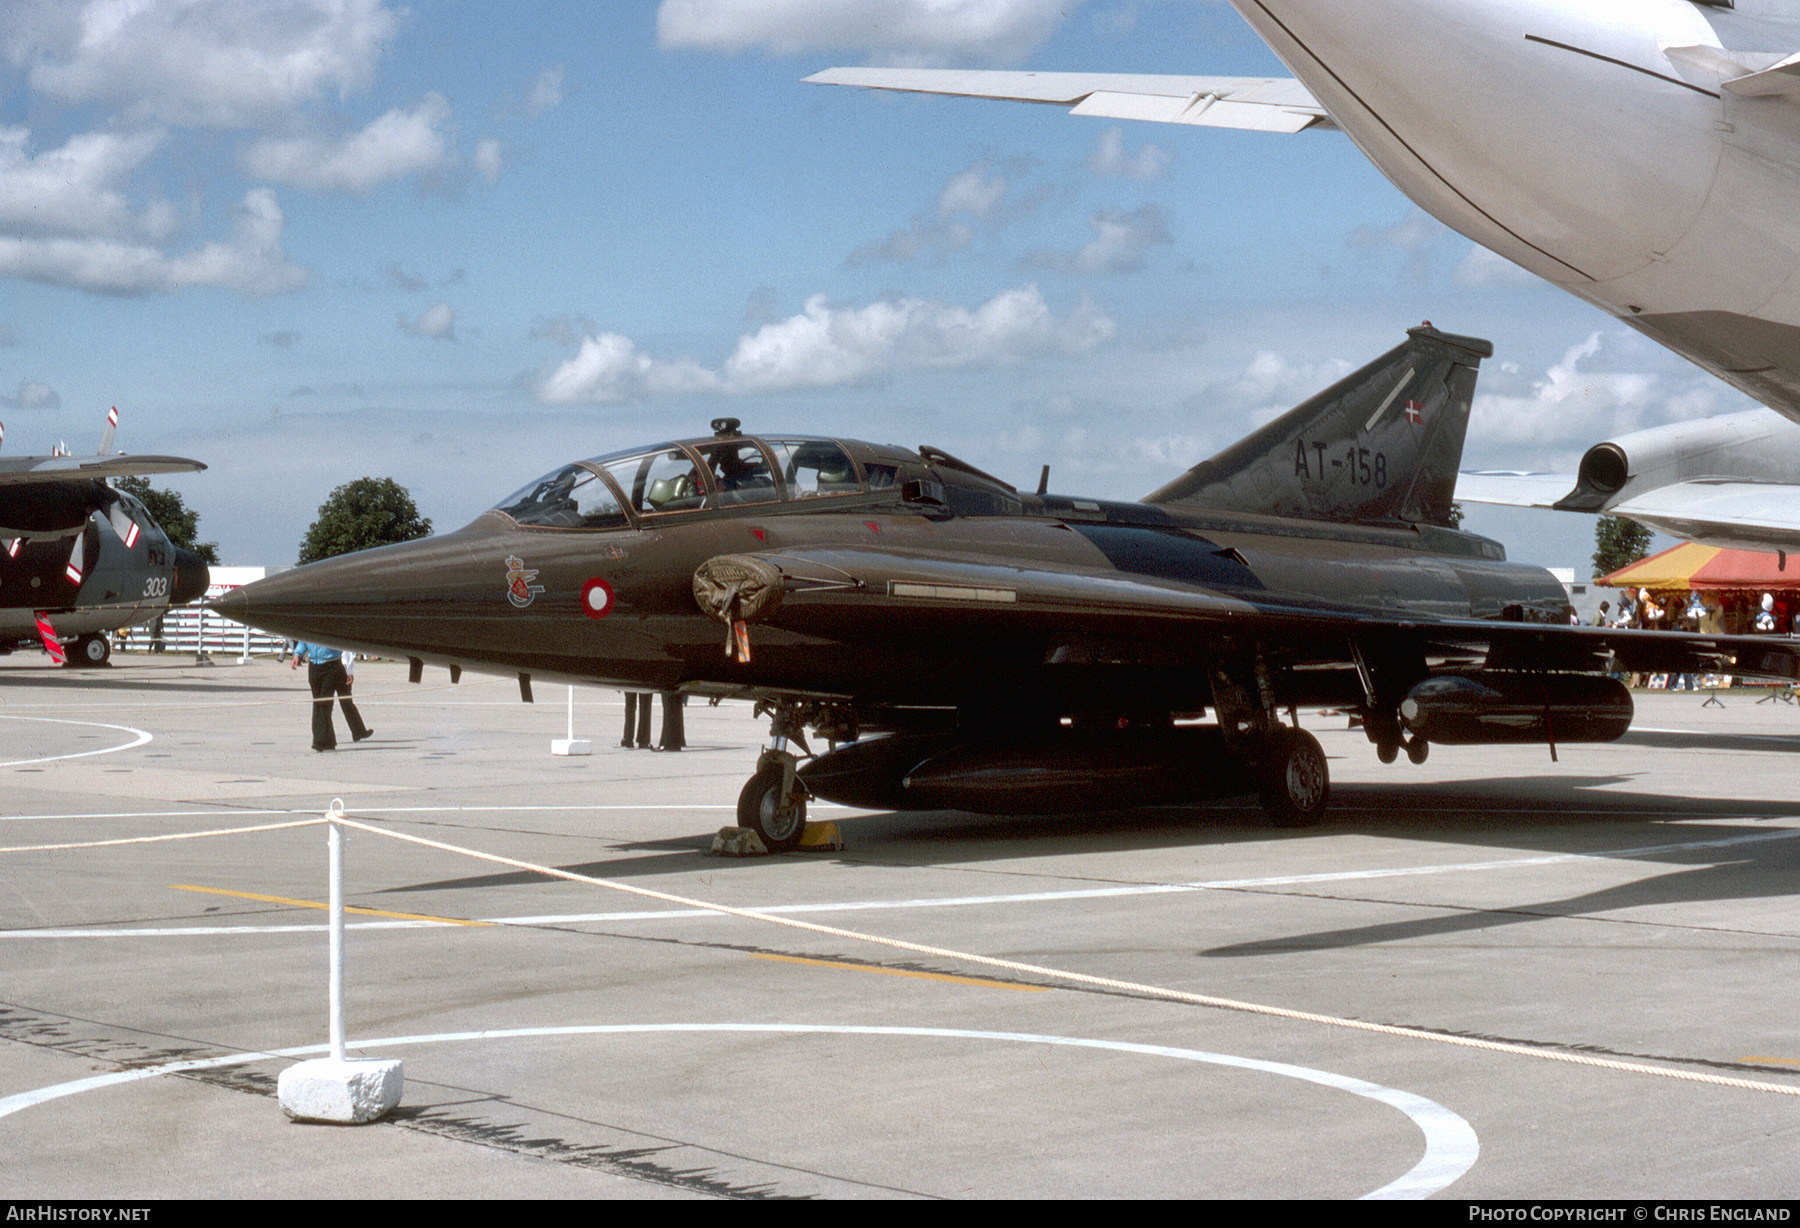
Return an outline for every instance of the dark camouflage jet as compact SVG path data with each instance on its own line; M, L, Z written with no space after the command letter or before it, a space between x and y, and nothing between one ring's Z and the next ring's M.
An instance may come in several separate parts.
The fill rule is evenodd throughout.
M105 632L153 620L170 608L203 597L210 581L208 565L194 553L175 547L140 502L109 484L119 476L205 470L205 464L180 457L111 455L118 410L110 410L96 455L76 458L59 447L51 456L0 458L0 651L9 651L17 640L39 637L53 659L71 665L103 665L111 653Z
M1033 813L1164 803L1255 791L1276 824L1317 823L1328 801L1327 763L1317 741L1290 721L1299 706L1353 710L1382 760L1424 759L1429 743L1610 741L1628 728L1633 703L1608 669L1709 670L1795 676L1795 649L1784 642L1573 628L1563 586L1544 569L1508 563L1498 542L1451 528L1451 502L1479 363L1492 346L1423 326L1385 355L1135 504L1022 491L944 452L813 437L741 435L736 419L717 420L712 437L612 454L558 468L454 533L315 563L243 587L215 604L229 616L279 634L410 659L415 682L426 663L517 674L526 699L533 677L754 699L773 718L772 741L739 799L739 820L777 849L800 840L808 796L860 806ZM813 757L807 731L837 746Z

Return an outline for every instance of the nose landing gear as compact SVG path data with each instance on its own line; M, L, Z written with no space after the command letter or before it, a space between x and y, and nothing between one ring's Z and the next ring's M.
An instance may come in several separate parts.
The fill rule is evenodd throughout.
M755 716L771 716L770 744L759 756L756 770L740 793L737 810L738 825L754 830L771 853L792 849L800 843L806 827L808 790L796 773L801 758L813 758L804 731L809 726L836 742L856 739L857 723L848 711L813 701L767 700L756 703Z
M772 852L784 851L798 845L805 828L807 804L806 790L795 774L798 757L784 749L770 748L760 756L757 769L740 793L737 810L738 826L754 829L765 846Z

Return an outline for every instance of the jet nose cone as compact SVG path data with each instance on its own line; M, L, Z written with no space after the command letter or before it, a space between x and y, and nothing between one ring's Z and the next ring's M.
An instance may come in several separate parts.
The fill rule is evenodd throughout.
M172 605L184 605L203 597L210 586L210 572L207 563L196 554L185 549L175 548L170 597Z
M250 608L250 600L245 597L243 587L228 590L218 597L206 602L206 608L241 622L245 620L244 616Z
M276 635L365 651L405 650L417 638L442 636L447 625L472 614L462 603L471 593L505 595L505 564L474 568L466 538L452 534L347 554L289 569L250 583L219 598L211 607L225 616Z

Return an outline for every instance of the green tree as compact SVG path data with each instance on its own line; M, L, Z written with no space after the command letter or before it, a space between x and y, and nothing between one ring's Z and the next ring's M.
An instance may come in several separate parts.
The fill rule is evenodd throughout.
M198 514L187 508L178 492L153 488L148 479L140 476L129 476L118 479L116 488L137 499L146 509L174 546L191 551L211 566L219 563L217 542L201 543L197 541Z
M301 544L298 562L304 564L368 548L426 537L432 530L430 519L421 517L408 491L390 478L375 479L365 477L336 488L318 510L318 517L309 528Z
M1465 519L1465 512L1460 502L1453 501L1450 506L1448 520L1450 528L1459 528Z
M1648 553L1653 537L1650 529L1627 518L1601 514L1596 525L1596 549L1592 559L1595 577L1603 576L1643 559Z

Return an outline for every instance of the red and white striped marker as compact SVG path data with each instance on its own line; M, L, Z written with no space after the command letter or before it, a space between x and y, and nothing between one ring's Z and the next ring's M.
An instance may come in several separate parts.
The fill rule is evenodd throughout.
M53 663L59 666L66 664L66 655L45 613L39 612L34 615L38 632Z

